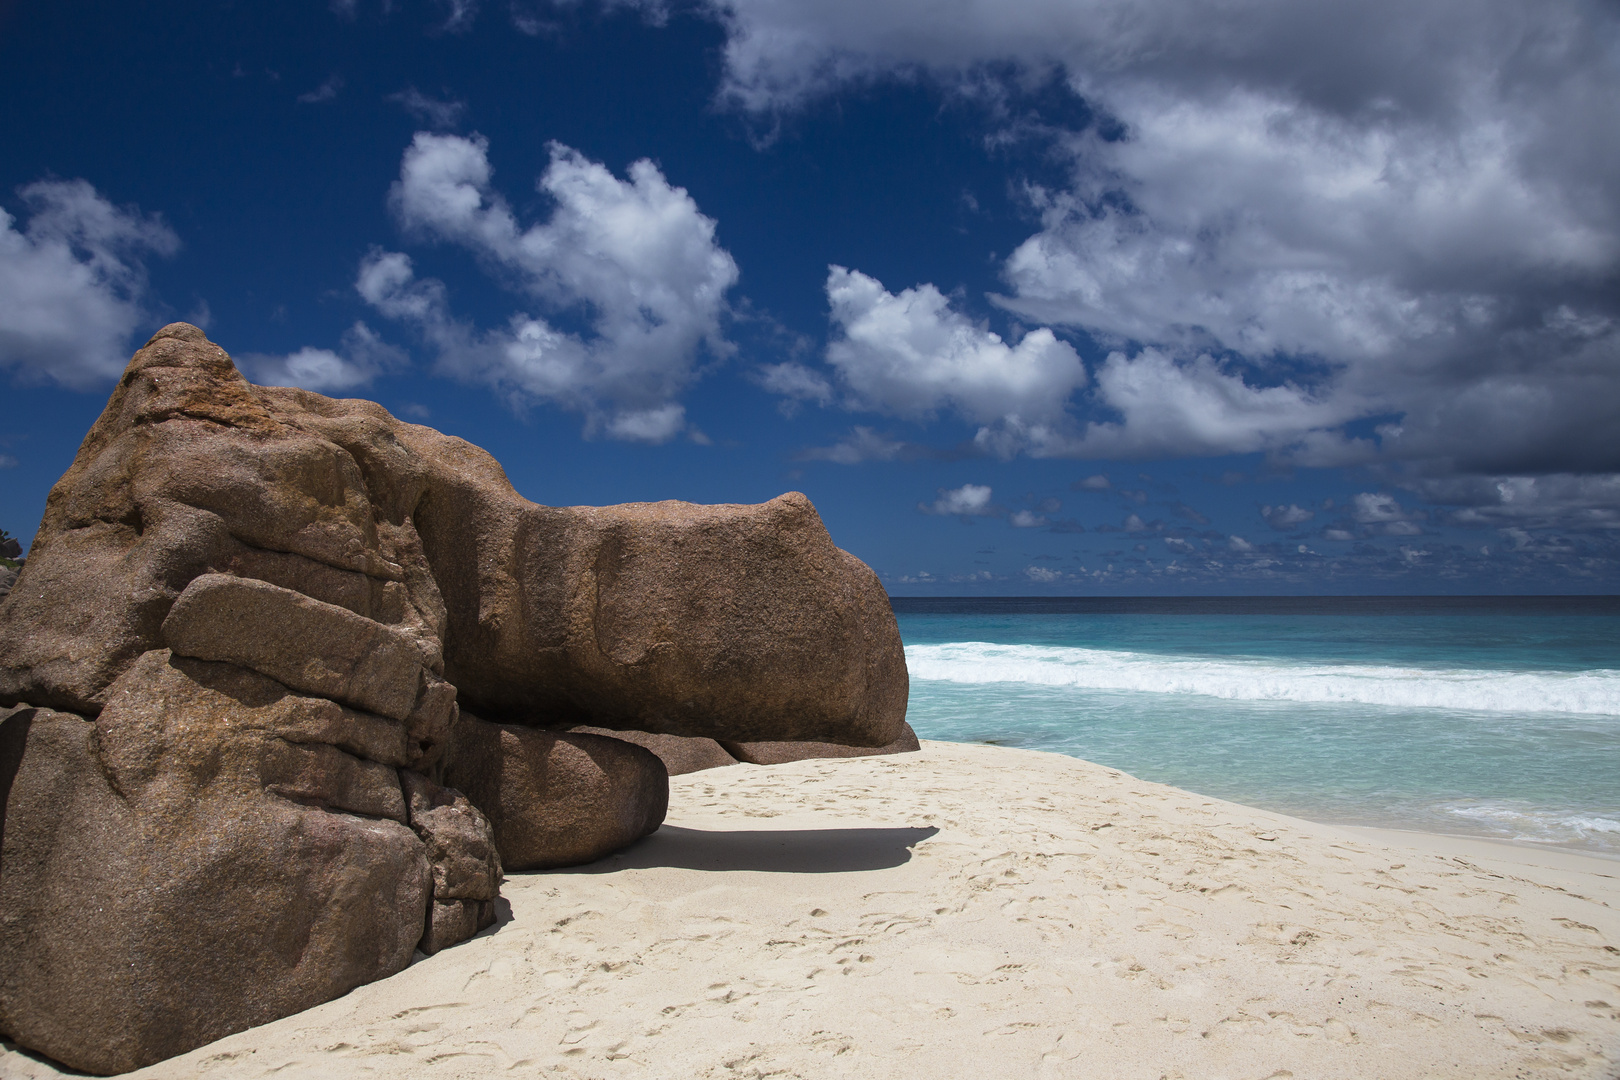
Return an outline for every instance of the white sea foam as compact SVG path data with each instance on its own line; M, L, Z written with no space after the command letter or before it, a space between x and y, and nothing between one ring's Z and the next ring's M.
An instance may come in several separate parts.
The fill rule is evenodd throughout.
M961 642L907 647L905 651L911 678L967 684L1020 683L1105 691L1125 691L1208 696L1232 700L1359 704L1405 708L1439 708L1475 712L1526 713L1550 712L1595 715L1620 715L1620 671L1604 669L1573 672L1509 671L1290 663L1270 659L1212 658L1065 647Z
M1535 807L1525 804L1477 802L1457 802L1436 805L1435 809L1443 814L1462 819L1489 832L1506 835L1516 839L1550 843L1580 843L1610 849L1620 837L1620 819L1591 812L1568 812Z

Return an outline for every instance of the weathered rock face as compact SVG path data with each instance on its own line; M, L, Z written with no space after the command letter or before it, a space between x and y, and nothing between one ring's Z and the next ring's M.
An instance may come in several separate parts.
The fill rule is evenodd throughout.
M758 506L700 506L666 503L554 510L534 507L516 517L507 536L467 543L466 522L479 520L480 508L463 492L445 533L437 487L417 518L424 544L447 601L446 673L470 708L495 719L560 726L568 722L696 737L818 739L881 747L898 736L908 694L903 652L887 598L871 569L833 545L807 499L794 492ZM512 611L533 612L528 620L513 620Z
M724 750L738 761L760 765L772 765L817 758L846 758L906 753L920 750L920 742L909 724L903 724L901 736L888 745L880 747L862 747L815 741L770 741L740 742L728 740L721 744Z
M668 802L668 775L661 760L647 749L619 739L581 733L550 731L490 723L462 714L446 779L488 814L503 865L512 870L539 870L588 863L618 850L655 831L665 818Z
M0 1028L19 1042L86 1071L109 1073L132 1069L327 1000L405 967L420 937L433 880L427 849L409 827L396 768L353 751L400 752L404 739L360 726L331 743L333 703L297 697L269 680L233 666L184 660L156 650L144 655L109 689L109 703L94 722L69 714L28 708L14 710L0 728L0 784L5 813L0 849Z
M541 507L516 496L495 460L467 442L395 420L376 404L249 385L197 328L176 323L139 351L71 468L53 491L19 588L0 620L0 700L23 700L93 715L109 684L139 653L166 645L163 624L183 591L204 573L253 578L340 608L417 640L426 672L455 686L462 702L494 719L557 725L572 723L732 740L820 740L879 747L899 737L908 684L898 632L884 592L869 568L833 545L808 501L796 492L757 506L700 506L672 502L596 508Z
M0 701L17 699L94 716L106 702L108 687L141 653L164 647L163 622L187 585L210 571L260 580L335 606L419 640L428 669L440 674L444 608L408 517L426 487L423 472L394 435L395 422L379 407L362 401L335 402L299 391L253 388L196 328L178 324L164 329L136 355L66 475L53 490L28 565L0 614Z
M737 764L737 760L713 739L698 738L596 727L588 725L577 725L568 730L575 732L607 736L634 743L651 751L663 762L668 775L673 776Z
M198 328L175 323L138 351L49 502L23 572L0 605L0 706L32 705L5 721L0 787L0 1032L78 1068L109 1073L147 1063L338 995L490 925L502 870L589 861L658 827L668 798L666 769L652 753L622 741L460 720L460 703L526 726L589 724L714 740L821 740L880 747L901 734L907 687L898 631L876 576L830 541L808 500L794 493L758 506L699 507L680 503L555 509L520 499L492 458L464 441L398 421L374 403L250 385Z

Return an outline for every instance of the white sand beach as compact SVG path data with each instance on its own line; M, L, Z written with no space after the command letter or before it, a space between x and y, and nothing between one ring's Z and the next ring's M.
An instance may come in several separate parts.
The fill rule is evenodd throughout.
M500 924L475 939L327 1004L131 1074L142 1078L575 1076L579 1078L1205 1078L1620 1077L1620 861L1479 841L1323 826L1185 792L1055 754L925 741L921 754L718 769L672 779L670 819L658 833L618 856L576 871L511 875ZM36 1078L61 1074L10 1047L0 1052L0 1076Z

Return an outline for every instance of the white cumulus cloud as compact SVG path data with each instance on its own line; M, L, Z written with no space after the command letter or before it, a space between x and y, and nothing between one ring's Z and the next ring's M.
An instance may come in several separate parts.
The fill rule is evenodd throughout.
M1356 415L1342 401L1324 400L1292 383L1258 387L1205 353L1186 361L1158 348L1145 348L1131 358L1119 351L1111 353L1097 371L1094 402L1121 416L1121 420L1092 420L1078 439L1050 438L1036 452L1053 456L1114 457L1150 457L1251 452L1291 444L1314 428L1332 425Z
M357 288L381 313L413 323L438 351L440 371L489 383L516 401L545 400L585 413L588 430L632 440L663 442L686 427L678 396L697 377L700 352L722 357L732 351L722 332L726 293L737 280L737 266L715 239L715 224L684 189L672 186L649 160L634 162L624 180L570 148L552 143L551 163L536 185L554 203L550 219L524 228L504 198L494 190L485 139L420 132L407 150L389 199L407 236L458 243L476 254L493 273L545 307L549 317L516 312L505 327L481 332L451 316L444 286L435 279L416 279L410 259L402 253L373 253L362 266ZM553 324L559 316L583 321L589 329L578 333Z
M307 346L284 356L251 353L236 357L238 363L253 380L263 385L292 386L323 393L353 389L369 385L380 373L405 366L409 362L403 351L385 342L363 321L356 321L343 335L340 352L322 348Z
M859 272L832 265L826 287L835 333L827 348L827 359L855 401L863 407L904 416L922 417L948 407L981 424L1016 417L1034 421L1059 419L1071 393L1086 382L1086 371L1074 349L1044 327L1030 332L1014 345L955 311L935 286L927 283L892 294L878 280Z
M27 227L19 229L15 218L0 208L0 369L10 369L26 381L49 382L81 390L117 377L128 361L131 334L148 320L145 255L174 255L180 240L159 217L113 205L85 180L35 182L18 191L30 214Z
M991 516L1003 512L991 503L992 489L989 485L977 485L969 483L954 489L939 489L937 499L931 504L918 503L918 509L930 514L968 518L976 516Z

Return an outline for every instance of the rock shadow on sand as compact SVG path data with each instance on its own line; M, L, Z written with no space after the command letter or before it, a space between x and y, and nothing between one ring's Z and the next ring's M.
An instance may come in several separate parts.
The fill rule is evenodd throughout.
M599 874L631 869L674 868L707 871L750 871L784 873L841 873L890 869L910 861L913 847L939 833L936 827L858 828L797 830L703 830L667 825L625 850L591 864L552 873Z

